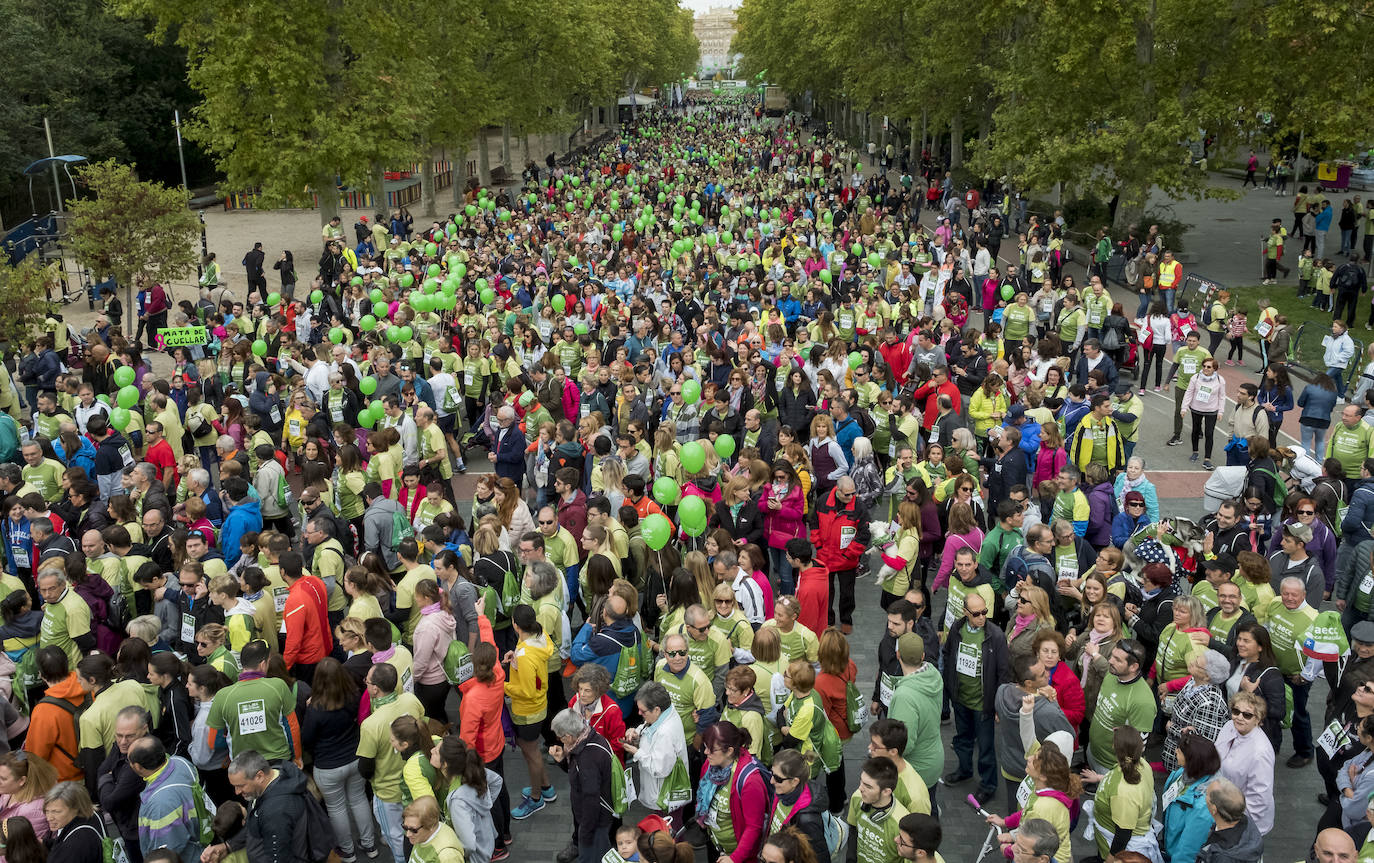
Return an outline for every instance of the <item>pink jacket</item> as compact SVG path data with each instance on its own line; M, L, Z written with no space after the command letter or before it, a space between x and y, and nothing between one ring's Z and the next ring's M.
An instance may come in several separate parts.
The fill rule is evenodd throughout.
M580 391L576 384L570 379L565 379L565 384L562 396L562 402L564 417L576 425L580 412Z
M1202 413L1215 413L1220 415L1225 403L1226 395L1226 384L1224 378L1219 374L1214 374L1213 380L1207 382L1206 396L1201 386L1203 374L1199 372L1190 379L1182 401L1182 407Z
M784 548L788 540L795 538L804 538L807 534L803 522L804 498L801 486L797 484L791 485L788 491L779 502L781 507L775 511L770 509L768 505L773 496L773 485L765 484L759 504L759 511L763 513L766 541L770 548Z
M966 534L950 534L946 535L939 569L932 585L932 590L937 590L947 584L954 562L955 556L959 550L966 547L972 549L976 556L979 552L984 535L982 530L975 527L972 531Z
M454 638L456 626L454 618L437 605L423 608L413 636L414 648L412 666L413 677L416 682L428 685L438 684L446 681L443 664L448 645Z
M1067 451L1062 447L1051 450L1042 445L1036 456L1036 463L1032 486L1036 487L1045 480L1054 478L1067 463L1068 458Z
M24 803L12 803L7 795L0 795L0 820L16 817L24 819L30 822L38 839L42 842L50 833L49 826L43 812L44 799L41 795L34 800Z
M769 802L763 774L759 769L751 770L750 775L745 778L739 791L741 771L757 763L747 750L740 755L735 765L728 788L722 787L721 791L729 794L731 822L737 838L737 848L730 856L734 863L756 863L759 850L762 846L769 817ZM703 765L702 772L703 778L710 765Z

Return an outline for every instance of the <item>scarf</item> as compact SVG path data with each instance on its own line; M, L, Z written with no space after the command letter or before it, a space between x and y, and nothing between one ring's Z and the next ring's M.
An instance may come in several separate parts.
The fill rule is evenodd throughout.
M1035 615L1025 615L1017 614L1015 618L1011 637L1014 638L1022 631L1036 620Z
M713 766L709 767L700 780L698 790L696 812L697 820L705 819L709 812L715 795L730 781L734 765L717 767Z
M1128 476L1124 479L1121 494L1121 500L1124 500L1125 494L1143 487L1147 480L1143 472L1138 479L1132 480Z

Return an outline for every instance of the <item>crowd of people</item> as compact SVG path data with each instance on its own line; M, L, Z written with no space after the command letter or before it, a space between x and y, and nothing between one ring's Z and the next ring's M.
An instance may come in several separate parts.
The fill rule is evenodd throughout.
M652 112L568 166L528 167L521 191L475 189L462 210L427 227L399 216L360 227L351 246L337 219L324 228L319 274L298 287L293 263L269 289L259 247L242 300L215 283L172 309L174 326L205 326L206 339L150 363L115 323L72 343L62 326L35 339L0 395L0 639L8 754L0 755L0 827L7 863L101 863L115 845L132 861L377 859L485 863L524 853L512 822L551 820L564 771L573 826L559 863L686 863L702 845L715 863L941 860L942 817L972 797L1002 853L1016 862L1077 860L1257 861L1285 800L1278 771L1315 765L1325 784L1312 853L1324 863L1370 855L1374 738L1374 431L1353 394L1307 473L1276 439L1284 412L1302 406L1304 429L1329 427L1337 399L1296 398L1279 350L1263 354L1261 384L1241 383L1230 417L1216 350L1231 315L1194 320L1176 296L1183 270L1153 232L1132 251L1148 263L1138 314L1128 319L1093 265L1080 289L1063 254L1063 226L1018 212L1011 197L961 198L925 159L926 176L892 178L848 144L791 117L773 123L727 98L688 111ZM1173 445L1190 415L1193 457L1211 469L1216 425L1240 488L1199 525L1163 512L1138 446L1151 361L1174 395ZM887 627L876 639L854 629L860 604L878 605ZM474 449L494 466L456 490ZM1286 323L1262 309L1269 345ZM858 765L844 751L854 735L867 745ZM1139 345L1140 366L1131 382L1126 349ZM1323 676L1326 703L1308 703Z

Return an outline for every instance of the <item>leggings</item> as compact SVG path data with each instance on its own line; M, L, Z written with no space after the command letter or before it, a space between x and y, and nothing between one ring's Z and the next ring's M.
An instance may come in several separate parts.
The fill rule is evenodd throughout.
M451 686L446 680L436 684L425 684L417 681L413 683L414 694L424 707L426 717L439 721L447 726L449 722L446 707L446 702Z
M1192 421L1191 432L1192 449L1195 455L1198 451L1199 440L1204 434L1202 426L1205 426L1205 458L1210 460L1213 452L1214 436L1218 416L1217 412L1202 412L1191 410Z
M496 849L504 848L510 835L510 799L506 783L503 782L502 788L491 808L491 815L497 835L495 845ZM486 762L485 767L504 777L503 751L498 753L492 761Z
M1147 384L1147 379L1151 364L1155 363L1155 387L1159 387L1161 383L1166 346L1162 345L1153 345L1145 355L1144 363L1139 380L1142 390Z
M1244 341L1244 337L1232 337L1228 340L1230 345L1226 359L1230 359L1234 358L1241 363L1243 363L1245 354ZM1371 317L1374 317L1374 305L1371 308Z

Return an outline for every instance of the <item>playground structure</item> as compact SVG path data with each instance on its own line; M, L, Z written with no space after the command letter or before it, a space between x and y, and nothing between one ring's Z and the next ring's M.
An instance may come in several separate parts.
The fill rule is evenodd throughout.
M114 279L97 284L91 272L69 257L64 242L67 216L62 204L62 183L60 177L64 175L73 199L78 193L70 168L88 160L83 155L62 155L39 159L25 168L23 174L28 177L32 218L7 231L0 244L10 266L16 266L31 255L37 255L40 262L52 269L53 279L49 286L48 300L66 305L85 295L90 309L94 309L97 296L105 290L115 290ZM49 207L45 215L40 216L34 180L51 174L53 187L47 193ZM44 181L40 186L46 188Z

